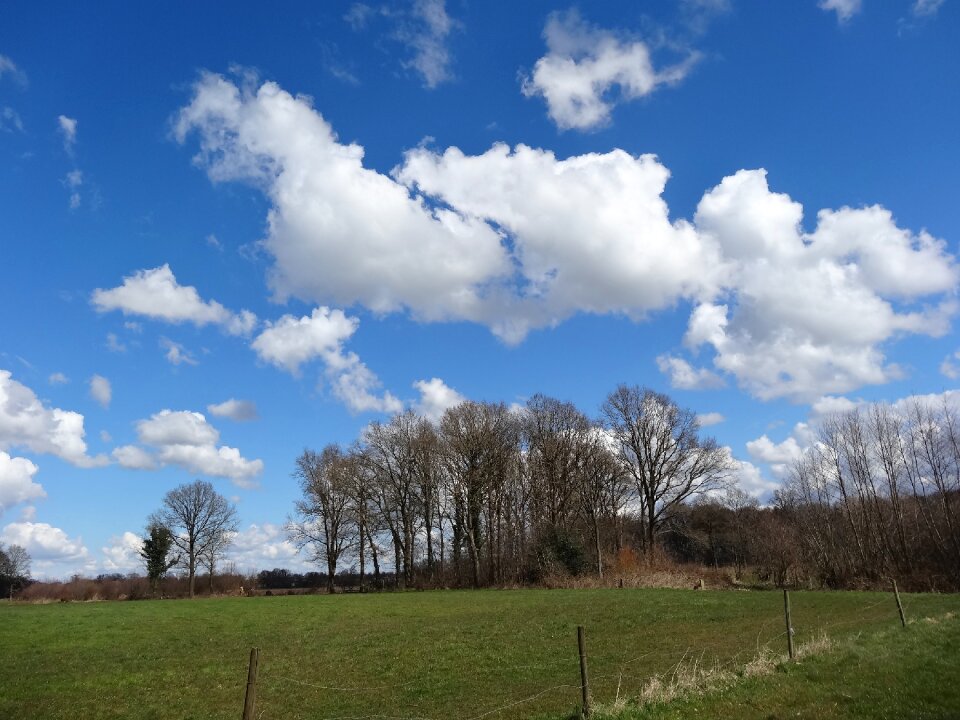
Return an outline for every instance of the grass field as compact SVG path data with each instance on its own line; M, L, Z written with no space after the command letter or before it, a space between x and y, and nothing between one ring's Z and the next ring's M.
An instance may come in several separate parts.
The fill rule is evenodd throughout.
M0 606L0 718L238 718L241 712L249 647L261 647L258 716L265 719L379 717L478 720L482 718L562 717L574 711L580 699L575 627L585 625L594 698L600 702L637 691L651 675L666 672L684 657L734 665L746 663L766 643L783 650L782 596L775 592L714 592L602 589L434 592L366 595L313 596ZM798 643L825 631L837 639L899 626L891 594L796 592L791 594ZM908 615L916 618L960 611L960 595L904 595Z

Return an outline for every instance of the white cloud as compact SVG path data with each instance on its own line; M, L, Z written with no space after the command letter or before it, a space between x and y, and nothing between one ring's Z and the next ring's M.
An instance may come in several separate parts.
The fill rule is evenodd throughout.
M558 160L552 153L519 145L513 150L499 143L480 156L465 156L457 147L440 154L421 148L409 152L395 174L402 183L442 200L469 217L483 218L509 234L513 247L512 259L518 274L512 287L502 286L489 292L483 303L463 313L467 318L488 324L505 341L520 341L531 328L553 325L578 312L623 314L640 321L651 311L674 305L681 297L697 297L715 287L723 264L714 242L704 241L687 221L670 221L669 209L661 196L670 173L652 154L635 157L619 150Z
M164 410L147 420L142 420L137 423L138 435L141 442L152 446L183 445L199 446L216 444L219 439L219 432L208 423L203 415L195 412Z
M245 309L237 314L228 310L217 301L203 301L195 287L179 285L168 263L156 268L140 270L124 278L122 285L111 289L95 289L90 300L98 312L120 311L125 315L138 315L175 324L189 322L197 326L212 324L219 325L232 335L248 335L256 325L256 316Z
M400 3L380 5L376 8L364 3L354 3L342 17L355 33L364 30L376 19L386 20L392 27L388 36L390 40L400 43L409 54L401 63L405 69L411 70L420 76L424 86L431 89L453 79L452 65L453 60L449 44L451 34L462 26L447 13L445 0L412 0L406 8ZM356 85L358 80L348 69L327 61L328 70L337 78ZM328 55L333 54L328 47L324 52Z
M734 459L731 453L730 458L732 470L732 480L742 490L752 496L762 499L769 498L780 486L779 482L765 477L758 467L747 461Z
M669 376L671 387L678 389L690 390L701 389L713 389L725 386L724 379L707 368L695 368L684 359L665 354L657 357L657 364L660 371Z
M960 361L960 349L944 359L939 368L941 373L948 378L955 380L960 378L960 366L953 361Z
M14 380L10 371L0 370L0 449L25 448L34 452L52 454L80 467L91 467L105 464L107 460L104 456L91 457L87 455L83 415L57 408L47 408L28 387Z
M144 561L139 553L143 546L143 538L132 532L126 530L122 535L111 537L108 545L101 548L103 555L103 569L107 572L117 572L126 573L143 570Z
M24 126L21 118L17 111L10 107L5 106L0 111L0 130L8 132L15 130L19 132L24 132Z
M192 102L180 111L175 130L182 142L191 131L199 132L201 151L196 159L213 181L248 180L263 188L275 205L269 216L269 231L262 247L276 259L267 279L278 301L295 295L309 301L347 305L360 303L381 314L409 307L420 318L436 320L466 315L479 304L482 284L510 273L510 264L498 234L485 224L446 209L430 207L392 179L362 166L363 148L339 143L328 123L311 107L307 98L291 96L273 83L265 83L256 91L240 88L217 75L205 74L197 84Z
M402 21L397 31L397 37L406 44L412 53L412 57L404 63L404 67L415 70L422 78L424 86L431 89L453 78L451 68L452 60L448 43L450 34L459 25L446 13L445 0L414 0L413 7L409 20Z
M27 83L27 76L8 56L0 55L0 78L7 76L11 77L18 85L25 86Z
M92 398L105 409L109 406L112 399L112 388L108 379L102 376L95 374L89 379L89 391Z
M55 372L48 377L48 383L52 385L60 385L65 384L69 382L69 378L64 374L60 372Z
M914 16L920 18L935 16L944 2L944 0L915 0L910 10Z
M944 243L922 232L917 236L896 226L890 212L878 206L819 211L817 229L808 235L801 231L802 207L785 195L769 192L765 171L740 171L704 195L694 219L701 235L718 243L726 260L724 284L730 289L722 302L702 302L690 316L685 343L693 349L706 345L715 349L714 367L735 376L742 387L761 399L783 397L806 402L825 394L846 392L867 384L880 384L903 375L899 366L887 364L880 346L895 337L911 334L940 335L947 332L956 309L957 265Z
M640 40L624 38L617 33L592 26L584 21L575 9L566 12L550 14L543 33L549 52L535 63L532 74L523 80L522 91L528 97L543 96L550 116L560 129L592 129L607 123L614 104L619 101L627 101L646 96L662 85L676 84L686 76L699 58L694 52L678 64L658 70L654 68L649 46ZM620 94L613 96L612 89L616 86Z
M106 340L106 346L109 351L119 353L123 353L127 351L126 345L121 341L115 333L107 333Z
M109 432L105 430L101 430L99 434L100 438L102 442L107 443L112 442L112 437Z
M310 316L297 317L285 315L275 322L266 322L266 328L256 337L251 346L260 359L295 375L299 374L301 365L317 358L339 354L341 346L356 330L360 322L355 318L347 317L342 310L317 307Z
M64 115L58 115L58 128L63 138L64 149L70 154L72 154L77 135L77 127L78 123L76 119L68 117Z
M301 365L318 358L325 364L325 374L335 396L345 403L351 412L377 411L382 412L398 412L403 406L389 391L380 396L375 392L381 385L375 374L352 352L344 352L343 344L355 331L359 324L356 318L347 317L341 310L318 307L308 316L297 318L291 315L285 315L275 322L269 323L251 345L261 360L268 362L295 375L299 375Z
M862 0L820 0L818 5L822 10L836 12L838 22L842 24L848 22L852 17L860 12L862 8ZM918 0L919 3L925 0Z
M420 380L413 383L413 387L420 392L420 398L414 405L415 411L433 422L438 422L446 410L459 404L466 399L462 394L447 385L442 379L434 377L429 380Z
M231 398L221 403L208 405L207 410L213 415L219 417L225 417L240 422L250 421L258 419L257 407L254 402Z
M697 419L701 427L708 427L722 423L727 419L720 412L710 412L708 413L698 414Z
M214 477L228 478L241 487L251 487L255 485L255 478L263 472L263 460L249 460L243 457L238 449L227 446L218 446L219 433L201 413L185 411L173 411L165 409L147 419L138 421L137 428L140 443L154 449L153 455L136 446L125 446L114 450L114 457L122 466L134 469L148 469L163 465L175 465L191 472Z
M39 469L34 463L27 459L18 457L12 457L5 452L0 451L0 516L8 508L16 504L39 498L45 497L46 493L41 485L32 480Z
M45 523L25 522L9 523L0 534L0 538L8 545L20 545L29 553L34 567L48 567L54 563L73 563L86 560L89 554L81 538L72 539L61 529Z
M363 306L379 314L406 310L421 321L467 320L482 323L507 342L520 342L531 329L554 325L577 313L620 314L640 322L651 312L689 302L694 305L685 342L689 348L712 347L711 372L731 375L754 396L805 401L902 376L902 369L886 361L883 348L892 341L913 334L939 335L947 331L956 308L957 266L943 241L899 228L888 210L878 206L819 211L816 231L802 231L803 208L786 195L770 192L764 170L740 170L703 195L693 222L672 219L662 196L669 172L653 155L633 156L620 150L559 159L546 150L499 145L472 157L453 147L441 153L422 147L409 151L390 177L362 167L362 147L342 144L306 98L292 96L270 82L254 91L208 73L197 83L192 101L179 115L175 133L181 141L194 129L201 139L197 160L213 181L246 180L262 188L272 203L263 248L274 257L268 280L276 299ZM319 352L306 347L264 352L264 359L292 371Z
M112 456L117 463L122 467L129 469L146 470L152 470L158 467L157 460L148 452L142 448L134 445L127 445L115 448L112 452Z
M162 349L166 350L165 357L167 361L176 366L183 364L192 365L197 365L199 361L181 344L162 336L159 340L159 345Z
M295 545L289 541L286 531L283 526L269 523L253 524L232 536L232 543L226 551L227 562L233 562L241 572L259 571L264 569L283 568L300 571L317 569L315 565L310 565L303 554L299 554Z

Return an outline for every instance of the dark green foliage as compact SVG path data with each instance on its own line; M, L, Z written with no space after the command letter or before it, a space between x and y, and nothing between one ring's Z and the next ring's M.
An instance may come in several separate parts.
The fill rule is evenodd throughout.
M560 529L553 529L544 535L537 550L538 565L543 576L560 572L573 576L577 576L583 573L587 567L587 561L584 548L578 536Z
M158 524L153 524L148 529L149 535L144 540L140 555L145 561L147 573L150 583L152 592L156 594L161 579L171 568L179 562L179 556L169 557L173 543L171 531L165 526Z

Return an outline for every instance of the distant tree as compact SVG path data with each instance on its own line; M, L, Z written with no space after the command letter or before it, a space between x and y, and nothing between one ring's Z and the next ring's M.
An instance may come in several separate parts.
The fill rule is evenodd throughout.
M701 439L699 422L694 411L681 408L669 397L646 388L621 385L608 396L602 408L608 430L616 441L623 466L633 478L640 502L644 523L645 547L648 554L653 552L657 534L663 522L687 500L699 494L722 488L730 472L730 455L711 438Z
M297 519L289 524L288 531L293 542L301 548L307 547L312 551L314 560L326 566L328 589L332 592L335 587L335 577L338 563L343 555L354 543L357 533L353 515L351 511L354 487L353 459L336 444L327 445L320 454L306 449L297 459L294 475L299 479L304 497L296 502Z
M196 566L212 547L220 545L237 530L236 508L227 499L215 491L211 483L198 480L192 483L179 486L165 495L162 508L152 517L152 522L169 528L172 542L181 552L179 564L187 568L189 584L189 596L194 598Z
M11 600L14 592L29 584L31 558L25 548L16 544L12 544L5 550L0 545L0 585L5 586L6 593Z
M171 557L171 551L173 547L173 540L171 532L168 527L157 523L152 523L148 528L148 535L143 540L140 555L144 560L152 593L156 594L160 581L169 570L180 562L180 555Z

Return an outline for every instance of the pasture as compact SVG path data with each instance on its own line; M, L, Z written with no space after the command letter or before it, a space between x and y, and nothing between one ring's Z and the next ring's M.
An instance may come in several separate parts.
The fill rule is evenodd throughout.
M0 718L239 718L242 707L249 648L261 648L257 717L269 719L375 717L477 720L484 718L567 717L580 705L576 625L585 625L593 699L601 704L638 691L650 676L668 672L684 659L735 666L746 664L764 645L785 653L782 595L777 592L600 589L572 590L453 591L34 605L0 605ZM791 597L797 644L824 633L838 640L890 630L901 632L892 594L870 592L792 592ZM903 595L907 616L916 618L960 611L960 595Z

